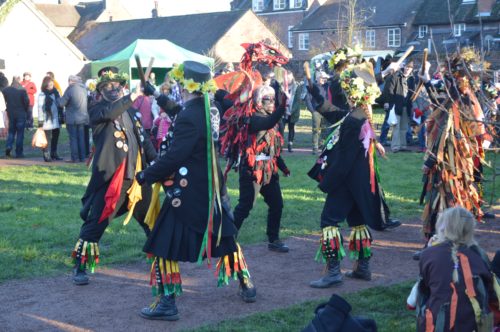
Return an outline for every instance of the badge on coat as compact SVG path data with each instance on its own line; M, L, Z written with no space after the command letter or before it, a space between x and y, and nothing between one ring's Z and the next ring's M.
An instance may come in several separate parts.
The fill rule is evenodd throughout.
M181 167L179 170L179 174L182 176L186 176L188 173L188 169L185 167Z
M172 200L172 206L175 207L179 207L181 204L181 200L178 198L176 198Z

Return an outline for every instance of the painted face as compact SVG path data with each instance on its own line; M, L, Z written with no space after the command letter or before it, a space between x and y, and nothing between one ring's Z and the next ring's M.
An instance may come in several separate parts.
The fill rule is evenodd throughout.
M113 102L123 97L123 88L120 84L119 82L109 82L104 85L101 89L101 93L104 99L110 102Z
M267 95L262 97L262 110L268 114L270 114L274 112L275 108L275 99L274 95Z

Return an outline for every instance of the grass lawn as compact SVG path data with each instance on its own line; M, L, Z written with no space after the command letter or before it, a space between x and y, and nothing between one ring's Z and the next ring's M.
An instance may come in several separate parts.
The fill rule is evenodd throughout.
M379 331L389 331L406 332L415 331L415 312L406 310L406 298L413 286L411 282L407 282L389 287L376 287L343 296L351 305L353 309L351 314L357 316L364 316L375 320ZM211 331L228 332L246 332L271 331L276 332L301 331L314 317L314 309L321 303L328 301L328 297L320 300L306 302L286 308L252 315L241 319L227 320L219 323L191 330L193 332L207 332Z

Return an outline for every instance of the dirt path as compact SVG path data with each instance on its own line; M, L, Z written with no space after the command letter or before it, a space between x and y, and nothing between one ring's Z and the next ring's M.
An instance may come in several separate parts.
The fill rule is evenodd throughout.
M420 224L415 220L405 222L399 229L382 233L375 232L373 267L374 277L371 282L346 280L340 288L321 290L309 288L308 282L320 276L321 266L313 260L319 237L293 237L286 240L291 249L287 255L269 252L265 244L243 246L258 293L258 302L246 305L238 298L236 281L224 288L216 288L213 272L206 267L192 264L181 264L184 293L177 301L181 319L175 322L146 321L137 315L143 306L153 301L147 279L148 267L146 263L102 269L92 277L91 284L79 287L72 285L69 273L58 277L8 282L0 285L0 331L150 331L162 329L173 331L194 327L264 311L285 307L308 300L329 297L334 291L341 294L379 285L388 285L416 278L418 270L417 262L411 260L411 254L421 246ZM497 213L497 219L478 226L478 240L491 256L498 248L500 229ZM352 264L345 259L342 265L344 271L349 270ZM401 298L402 306L406 299ZM103 252L102 258L107 259Z

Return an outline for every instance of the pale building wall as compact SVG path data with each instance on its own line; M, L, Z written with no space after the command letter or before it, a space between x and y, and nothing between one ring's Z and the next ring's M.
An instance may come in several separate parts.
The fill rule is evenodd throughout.
M285 56L290 56L290 53L288 49L266 26L253 12L249 11L243 15L239 21L219 40L215 46L215 53L221 58L223 62L230 62L237 63L239 62L244 51L239 45L243 43L253 43L268 39L271 41L271 45L278 48Z
M10 82L14 75L22 76L23 72L28 71L32 73L32 80L40 92L40 86L46 71L52 71L63 90L67 87L67 79L70 74L77 74L82 68L84 64L83 56L66 38L54 32L55 27L46 19L39 17L35 14L36 10L32 4L20 1L12 10L6 18L0 25L0 40L2 41L1 58L5 60L6 69L2 70ZM37 116L36 110L33 115Z

